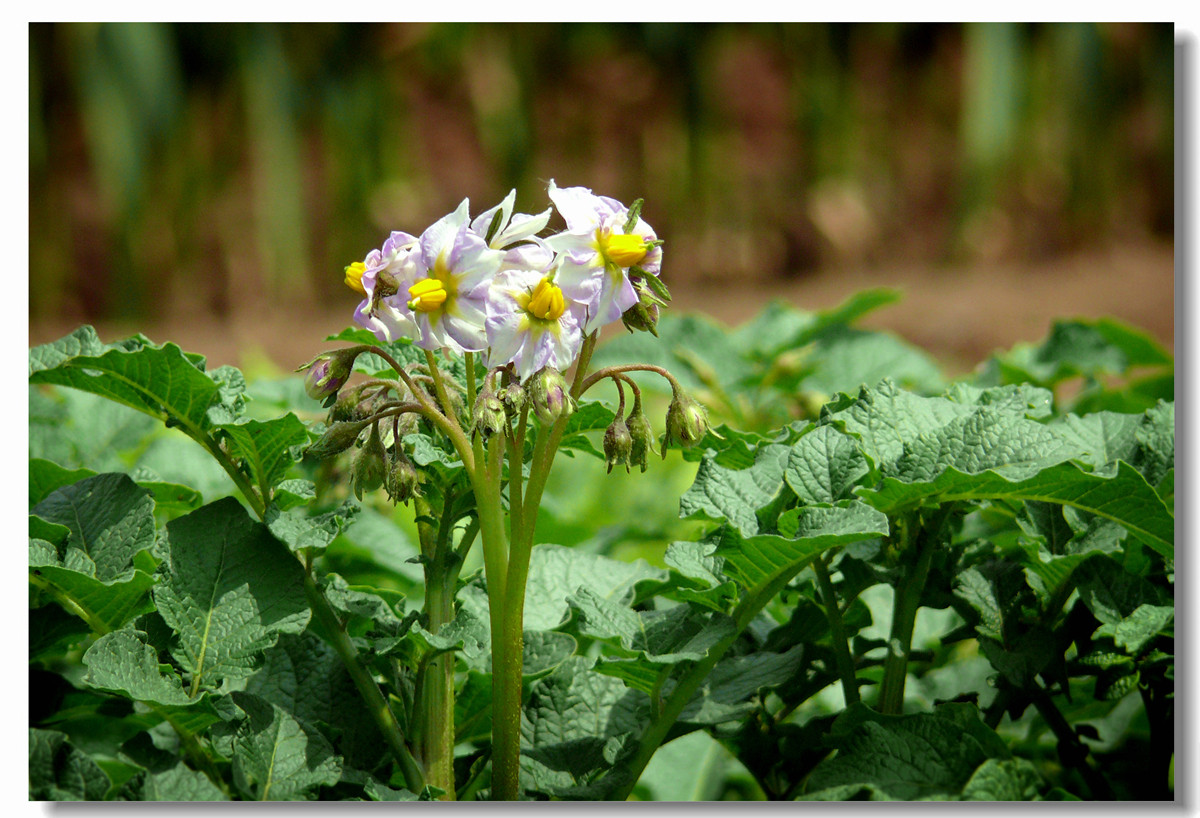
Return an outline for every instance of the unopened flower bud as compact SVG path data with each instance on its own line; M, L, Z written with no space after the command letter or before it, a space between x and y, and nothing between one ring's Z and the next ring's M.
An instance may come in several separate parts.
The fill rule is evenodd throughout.
M669 292L660 279L636 268L631 274L630 279L638 300L622 314L622 321L629 331L646 331L658 337L656 327L660 314L660 307L668 305L670 298Z
M327 458L338 454L350 448L356 441L362 429L368 424L366 420L356 422L335 422L328 427L322 437L305 450L305 454L317 458Z
M558 370L552 367L545 367L533 375L531 379L529 397L539 421L548 426L554 424L560 417L567 417L575 411L576 403L569 393L565 378Z
M305 381L305 392L315 400L327 401L326 406L332 403L341 387L345 384L351 373L355 359L362 352L362 348L350 348L323 353L295 370L297 372L307 370Z
M377 423L374 423L367 442L361 449L351 464L350 479L356 497L361 501L364 491L372 491L379 488L383 483L387 471L386 454Z
M643 473L647 470L647 456L653 452L653 431L641 407L640 395L637 395L631 413L626 421L626 425L631 438L631 448L629 460L630 465L640 467Z
M384 483L385 489L394 502L407 504L410 498L420 495L419 487L420 477L413 463L403 452L397 449L396 454L391 460L387 476Z
M603 440L603 448L606 460L607 473L611 473L613 465L625 465L627 473L629 470L631 453L633 442L630 432L624 420L618 414L606 430Z
M675 391L666 415L666 432L663 443L663 456L665 460L667 446L676 445L682 448L689 448L697 444L705 435L709 428L706 412L703 407L689 396L679 391Z

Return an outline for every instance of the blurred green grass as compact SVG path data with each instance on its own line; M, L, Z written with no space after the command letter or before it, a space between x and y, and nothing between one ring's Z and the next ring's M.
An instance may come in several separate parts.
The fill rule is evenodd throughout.
M1171 236L1173 225L1173 28L1149 24L159 24L31 24L30 30L30 318L52 315L82 321L143 318L169 309L178 315L303 308L343 295L340 270L396 228L416 233L468 195L479 210L517 186L520 209L541 209L546 180L585 185L625 200L645 196L647 217L672 243L671 281L765 280L846 265L981 258L1037 258L1101 241Z

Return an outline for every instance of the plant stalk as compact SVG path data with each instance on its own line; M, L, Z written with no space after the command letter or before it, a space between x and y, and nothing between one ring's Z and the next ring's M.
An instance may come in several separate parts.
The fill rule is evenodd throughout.
M905 574L902 586L895 590L892 621L878 706L879 712L885 715L897 715L902 713L908 661L916 616L932 560L934 549L934 533L925 528L916 534L917 557ZM911 536L907 525L904 531L905 540L909 540ZM910 524L918 524L914 517Z
M819 556L813 563L822 600L831 631L831 636L838 672L841 681L846 707L860 700L853 659L850 652L849 644L836 593L831 581L827 566L823 558Z

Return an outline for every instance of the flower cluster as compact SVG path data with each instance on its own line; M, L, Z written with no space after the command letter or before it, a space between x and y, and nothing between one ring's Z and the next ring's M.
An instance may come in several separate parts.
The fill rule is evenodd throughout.
M500 204L470 219L467 200L418 236L396 230L381 246L345 268L346 284L364 296L355 313L355 320L385 342L408 336L422 349L485 353L489 369L511 364L522 383L544 368L564 371L577 357L585 336L624 316L627 327L654 331L653 320L647 320L669 296L658 278L661 268L661 243L650 226L640 216L640 200L630 207L581 187L558 188L552 179L547 190L553 206L536 215L514 213L515 189ZM554 207L566 222L566 229L547 238L537 235L547 227Z

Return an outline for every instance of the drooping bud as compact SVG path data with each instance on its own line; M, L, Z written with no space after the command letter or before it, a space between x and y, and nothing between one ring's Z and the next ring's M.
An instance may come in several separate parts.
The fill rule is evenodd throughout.
M689 448L699 442L710 428L705 409L689 396L676 389L666 415L666 432L663 443L662 453L665 460L667 447L675 444L681 448Z
M352 372L354 361L363 350L360 346L323 353L297 368L297 372L307 370L305 381L305 392L315 400L326 401L326 406L331 405L336 398L337 393L346 382Z
M529 397L539 421L548 426L554 424L560 417L567 417L575 411L576 402L570 395L565 378L557 369L547 366L533 374L529 383Z
M621 416L617 415L606 430L603 439L603 448L606 460L607 473L611 473L614 465L625 465L627 473L630 466L630 459L633 443L630 431Z
M642 409L640 394L635 393L634 405L626 422L627 428L631 438L630 465L640 467L642 472L646 472L648 455L653 453L653 444L654 438L651 426Z
M317 458L327 458L338 454L350 448L356 441L363 428L368 424L366 420L356 422L336 422L331 424L320 439L311 445L305 450L305 454Z
M388 473L384 483L385 489L394 502L406 504L413 496L420 496L419 486L420 477L413 463L398 447L394 451L394 455L390 462Z
M361 501L364 491L373 491L382 485L387 471L386 452L379 432L378 423L373 423L369 438L351 463L350 479L356 497Z

